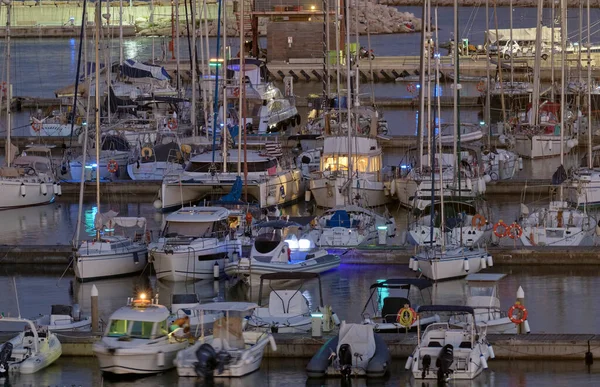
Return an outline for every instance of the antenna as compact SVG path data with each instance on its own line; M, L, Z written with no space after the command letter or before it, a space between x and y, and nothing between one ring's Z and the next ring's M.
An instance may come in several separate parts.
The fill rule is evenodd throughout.
M21 316L19 301L18 294L17 290L16 281L15 277L13 275L13 283L15 294L16 301L18 314L18 317L20 320Z

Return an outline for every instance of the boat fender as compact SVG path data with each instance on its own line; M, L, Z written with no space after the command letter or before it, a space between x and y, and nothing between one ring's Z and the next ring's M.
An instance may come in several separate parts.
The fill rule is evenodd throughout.
M530 327L527 319L523 322L523 326L526 333L530 333L531 332Z
M280 188L280 198L283 200L285 200L286 192L285 194L285 189L283 185L281 185Z
M405 370L410 370L412 366L413 360L413 356L411 353L407 359L406 363L405 364Z
M42 195L45 196L47 195L48 191L47 186L45 182L42 182L40 185L40 190Z
M409 268L410 270L414 270L414 266L415 260L413 256L411 256L409 262Z
M464 265L464 269L467 273L468 272L470 268L469 265L469 260L468 258L464 258L463 265Z
M57 196L61 196L62 194L62 188L60 183L58 183L57 186L57 193L56 191Z
M331 317L333 321L336 326L339 326L341 322L340 321L340 320L338 316L335 312L331 311L332 315Z
M491 344L487 343L487 347L489 356L492 360L493 359L495 358L495 353Z
M487 258L487 265L488 267L492 267L493 265L493 259L491 255L488 255Z
M268 337L270 345L272 351L277 351L277 346L274 337L271 335L268 336Z
M164 367L165 365L165 356L164 352L160 351L157 354L157 366L160 367Z
M487 265L486 262L486 258L484 257L482 257L480 261L481 270L482 269L486 269Z
M418 361L420 354L419 349L416 349L413 355L413 359L412 370L414 372L418 371L419 362Z
M487 361L481 352L480 357L480 362L483 367L483 369L488 369L488 365Z
M20 189L20 193L22 197L25 197L26 195L26 185L25 187L24 183L21 183Z
M216 260L213 266L213 276L214 280L218 280L220 276L220 269L219 265L217 261Z

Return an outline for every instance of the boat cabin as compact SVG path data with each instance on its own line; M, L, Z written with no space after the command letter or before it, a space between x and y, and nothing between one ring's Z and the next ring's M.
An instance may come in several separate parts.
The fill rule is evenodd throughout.
M469 274L466 278L468 289L468 293L466 305L473 308L475 312L476 321L487 321L495 319L500 312L500 302L498 292L498 282L507 275L506 274L490 273L478 274Z
M351 151L352 155L351 160L351 165L352 169L360 174L373 174L378 176L382 168L382 153L376 139L364 137L355 137L352 142ZM321 157L321 171L330 173L335 172L347 172L349 167L348 150L348 137L326 137L324 140L323 153Z
M169 318L170 312L165 306L159 305L151 299L147 299L141 295L139 299L128 299L128 305L117 310L110 317L107 329L105 333L105 337L117 338L121 341L127 341L131 339L136 339L153 340L168 335L167 319Z
M395 279L379 280L370 286L370 296L363 309L363 318L369 318L372 320L380 318L387 323L395 323L397 320L398 312L407 305L415 310L418 305L431 304L431 292L432 282L423 278L401 278Z
M222 207L185 207L167 216L165 225L161 234L163 238L169 238L169 244L181 244L190 243L192 240L200 238L223 238L230 233L230 229L228 221L229 215L229 211Z

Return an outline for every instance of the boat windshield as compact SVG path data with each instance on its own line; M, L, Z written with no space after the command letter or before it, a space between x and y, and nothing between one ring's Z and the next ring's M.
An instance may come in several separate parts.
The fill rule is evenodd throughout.
M490 297L494 296L494 287L476 287L470 286L469 288L469 292L470 296L474 297L481 296Z
M111 320L107 337L122 337L126 336L139 339L149 339L154 338L153 331L155 323L147 321L123 320ZM166 321L158 323L159 327L158 333L160 336L168 334L167 333Z
M207 235L207 236L213 232L213 222L173 222L171 221L166 224L163 234L167 237L187 236L200 237Z

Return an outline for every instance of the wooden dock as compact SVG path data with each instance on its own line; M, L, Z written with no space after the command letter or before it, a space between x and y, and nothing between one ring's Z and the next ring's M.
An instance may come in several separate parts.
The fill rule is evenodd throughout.
M594 358L600 357L600 335L590 334L562 334L534 333L525 335L513 335L493 334L487 335L488 340L493 347L497 359L518 360L584 360L588 347ZM272 351L268 345L264 357L293 358L308 359L318 352L322 345L333 336L329 333L320 338L315 338L305 334L284 334L276 333L274 336L278 351ZM100 336L87 332L66 332L57 334L62 346L62 356L94 356L92 349L93 344L100 339ZM381 334L387 344L393 359L406 359L413 351L417 343L417 335L413 333L399 333ZM11 337L9 333L2 333L0 340ZM493 369L493 359L489 363Z

